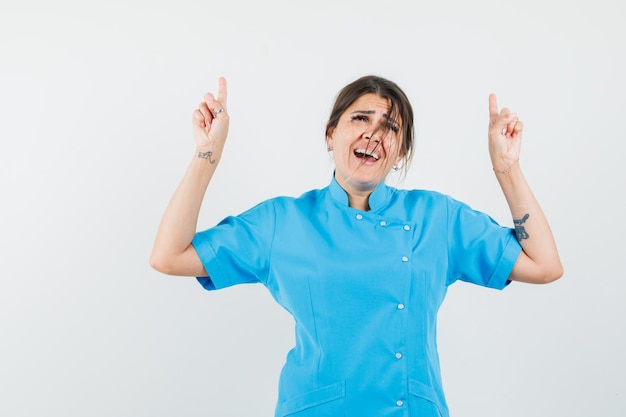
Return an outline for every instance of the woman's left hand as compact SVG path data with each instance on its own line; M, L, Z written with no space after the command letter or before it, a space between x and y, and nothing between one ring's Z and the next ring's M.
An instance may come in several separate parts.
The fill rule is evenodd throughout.
M492 163L495 170L499 171L508 169L519 160L523 127L523 123L518 118L516 114L511 112L508 108L504 108L498 112L498 108L495 94L490 94L489 99L489 117L490 117L488 134L489 140L489 150Z

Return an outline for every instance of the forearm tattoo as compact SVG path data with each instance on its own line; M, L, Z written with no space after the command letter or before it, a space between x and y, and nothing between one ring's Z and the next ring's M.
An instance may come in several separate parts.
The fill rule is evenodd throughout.
M215 164L215 160L211 159L211 156L214 154L210 151L206 151L208 152L198 152L198 158L207 159L208 159L211 164Z
M521 241L530 237L529 235L522 224L526 222L526 221L529 217L529 214L525 214L522 219L518 220L514 220L515 229L516 235L518 241Z

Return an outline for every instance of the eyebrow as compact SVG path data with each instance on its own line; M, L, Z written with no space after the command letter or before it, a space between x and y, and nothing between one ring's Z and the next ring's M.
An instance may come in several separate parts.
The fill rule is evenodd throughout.
M353 114L364 114L368 115L377 113L374 111L376 110L357 110L350 113ZM397 121L386 114L382 114L384 115L382 116L390 122L398 126L400 126L401 125Z

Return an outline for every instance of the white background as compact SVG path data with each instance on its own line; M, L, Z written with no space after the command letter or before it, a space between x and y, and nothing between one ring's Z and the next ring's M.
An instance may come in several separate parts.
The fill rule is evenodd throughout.
M168 277L149 269L148 258L161 214L193 154L190 115L206 91L216 91L218 76L228 77L231 129L225 155L207 195L199 224L203 229L272 195L294 195L328 184L333 167L325 148L324 128L335 94L343 85L364 74L378 74L396 81L414 102L418 135L415 161L405 181L389 180L400 187L436 189L466 202L506 225L512 224L486 154L487 94L495 91L501 104L514 109L526 124L521 164L551 223L565 268L564 278L547 286L515 284L501 292L458 283L452 286L440 314L439 343L445 387L452 415L465 417L622 416L626 414L624 273L624 114L626 110L626 54L625 5L622 0L501 2L493 0L424 2L420 1L174 1L26 1L14 6L3 0L0 22L0 416L272 416L278 375L293 338L291 320L261 286L241 286L214 293L205 292L194 279Z

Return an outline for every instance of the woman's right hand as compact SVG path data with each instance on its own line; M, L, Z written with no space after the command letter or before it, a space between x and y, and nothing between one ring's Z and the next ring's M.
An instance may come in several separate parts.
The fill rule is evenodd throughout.
M227 101L227 85L224 77L220 77L218 81L218 95L216 99L212 93L206 93L204 97L204 101L200 103L197 109L193 112L192 119L193 132L196 144L198 150L215 152L221 149L227 137L229 124L229 116L226 109Z

